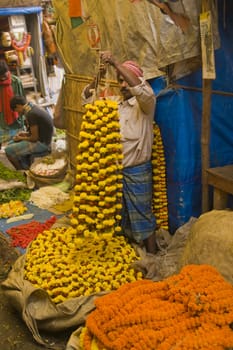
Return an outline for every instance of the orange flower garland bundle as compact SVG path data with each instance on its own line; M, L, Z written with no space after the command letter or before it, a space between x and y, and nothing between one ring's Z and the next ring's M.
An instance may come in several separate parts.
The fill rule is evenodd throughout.
M223 278L213 267L206 265L188 265L178 274L159 282L143 280L125 284L116 291L97 299L95 303L97 308L87 317L86 326L80 337L83 349L88 350L94 349L105 350L183 350L223 350L233 347L233 286L227 282Z

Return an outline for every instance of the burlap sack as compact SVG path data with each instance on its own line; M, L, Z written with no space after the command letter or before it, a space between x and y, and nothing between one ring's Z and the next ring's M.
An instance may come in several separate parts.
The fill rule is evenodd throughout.
M233 211L225 210L213 210L200 216L196 222L192 227L186 245L179 262L179 268L181 269L184 265L191 264L208 264L214 266L223 276L226 280L233 284Z
M3 290L13 305L20 313L23 319L37 342L44 345L48 348L59 350L59 344L49 343L47 339L43 335L43 331L56 332L62 331L72 327L70 338L67 344L66 350L79 350L79 339L80 329L84 326L86 318L90 312L94 310L94 300L108 292L99 293L86 297L73 298L57 305L52 302L45 290L41 289L37 289L29 282L23 279L24 271L25 254L17 260L7 278L2 285ZM177 230L173 237L167 231L161 230L157 232L157 243L161 250L155 255L148 254L139 247L135 247L142 259L134 263L134 268L144 273L145 278L151 279L157 281L165 278L177 272L177 262L184 248L191 228L196 219L192 218L187 223ZM66 219L59 223L63 226L68 223Z
M24 270L25 255L18 257L6 280L2 284L2 288L4 293L9 299L11 303L18 311L31 332L35 340L48 348L57 350L63 348L59 344L55 344L54 340L50 343L48 336L44 337L43 335L43 331L54 333L77 327L84 325L86 317L94 308L94 300L98 297L107 293L99 293L86 297L73 298L57 305L52 302L45 290L36 288L28 281L23 278Z
M164 279L178 272L178 263L187 241L191 228L197 219L192 216L189 221L185 224L178 228L173 236L166 231L161 229L156 232L156 239L159 250L156 255L152 255L147 253L139 247L135 247L138 254L141 258L141 260L135 262L133 265L135 269L143 272L145 278L150 279L154 281L159 281Z
M26 184L16 179L8 180L6 180L0 179L0 191L4 191L9 189L18 188L25 188L26 186Z

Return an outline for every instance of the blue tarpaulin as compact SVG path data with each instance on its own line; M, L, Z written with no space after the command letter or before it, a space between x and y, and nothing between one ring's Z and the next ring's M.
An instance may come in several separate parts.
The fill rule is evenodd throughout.
M0 8L0 16L7 16L20 15L24 15L40 13L42 11L42 7L34 6L36 7L25 7L7 8Z
M202 73L201 70L176 82L179 85L186 86L188 89L166 89L166 83L162 78L158 78L151 81L151 85L158 96L155 119L160 128L164 144L167 172L168 209L169 215L169 228L172 234L179 227L188 221L192 216L197 217L201 214L202 209L201 198L202 200L201 171L201 132L202 110L202 93L188 88L193 87L200 88L202 85ZM221 48L215 51L216 73L216 78L213 82L212 87L213 91L211 104L210 155L210 166L213 167L233 164L233 72L233 48L232 44L233 32L233 17L229 14L233 13L233 1L230 1L225 5L229 7L225 14L226 18L223 26L222 20L224 17L222 13L222 4L219 10L219 26L221 41Z

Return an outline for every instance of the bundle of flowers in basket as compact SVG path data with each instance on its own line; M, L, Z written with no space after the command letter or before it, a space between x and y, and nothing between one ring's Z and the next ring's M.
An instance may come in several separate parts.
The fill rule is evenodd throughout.
M48 185L57 183L61 182L64 178L66 174L68 165L67 156L62 152L55 152L43 157L39 158L33 162L27 174L30 179L34 181L38 185Z

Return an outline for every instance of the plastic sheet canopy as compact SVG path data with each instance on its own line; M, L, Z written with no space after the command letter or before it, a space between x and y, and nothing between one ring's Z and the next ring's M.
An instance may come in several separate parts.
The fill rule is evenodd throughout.
M55 10L57 23L55 34L58 47L61 54L66 73L77 74L87 76L93 76L96 72L98 65L98 57L97 50L93 50L88 39L88 31L92 25L98 28L100 38L99 45L99 50L110 50L117 56L119 60L134 59L143 67L146 79L150 79L165 74L161 69L170 64L194 57L200 54L200 45L199 16L201 8L201 0L194 1L182 0L174 3L170 3L173 12L183 14L190 19L190 25L187 32L183 33L180 27L175 24L168 15L162 14L159 9L148 1L144 0L133 1L129 0L83 0L82 4L84 15L84 22L76 27L72 26L72 22L69 16L69 1L54 0L53 5ZM217 33L216 26L216 11L213 3L211 1L214 32Z

